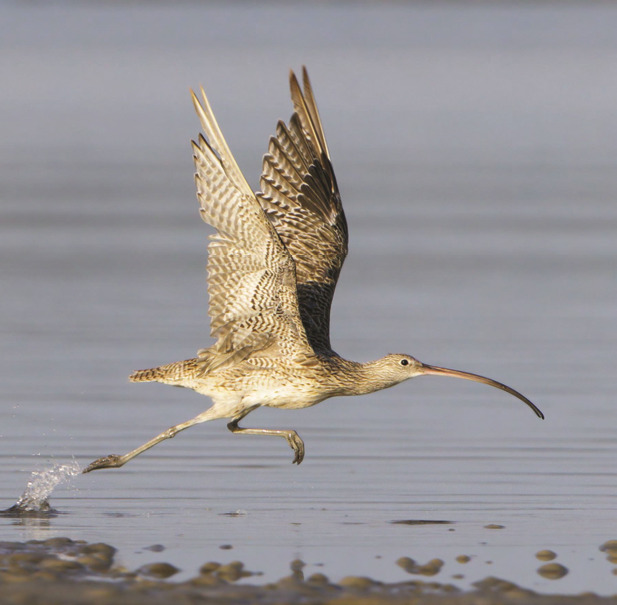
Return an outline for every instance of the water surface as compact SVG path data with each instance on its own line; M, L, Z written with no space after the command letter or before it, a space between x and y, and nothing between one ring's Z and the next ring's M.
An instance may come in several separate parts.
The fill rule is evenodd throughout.
M0 169L0 254L2 259L0 480L3 508L15 503L34 469L128 451L169 426L199 414L209 402L191 392L158 385L130 385L125 378L133 370L189 357L209 342L204 271L208 229L198 218L188 140L198 132L187 89L204 84L231 146L252 184L257 184L261 157L277 120L291 114L286 81L288 68L308 64L324 121L351 230L350 252L335 298L332 339L339 353L361 361L404 350L424 361L488 375L519 389L541 407L548 419L541 423L523 404L499 391L461 381L425 377L365 398L333 400L300 412L261 410L247 418L248 426L295 427L305 440L308 455L298 468L282 440L231 435L222 421L195 427L119 469L78 477L52 494L52 506L66 514L48 519L0 519L0 540L27 540L63 536L113 544L128 567L165 559L191 575L205 560L241 560L266 581L284 576L296 557L336 580L351 573L394 582L411 577L394 562L405 555L421 562L437 557L446 561L438 580L463 573L459 586L493 574L540 591L616 593L617 579L598 546L615 535L616 440L614 351L616 346L617 178L617 9L611 5L475 6L195 6L57 5L7 5L3 9ZM571 573L556 582L540 577L534 552L550 547ZM399 524L400 520L450 521L446 524ZM454 561L461 553L473 557L465 566Z

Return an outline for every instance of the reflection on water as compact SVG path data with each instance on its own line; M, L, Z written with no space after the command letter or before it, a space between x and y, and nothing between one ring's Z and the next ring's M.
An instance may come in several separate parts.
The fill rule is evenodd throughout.
M540 591L615 593L614 565L598 547L614 536L616 347L617 107L617 6L498 6L424 5L244 7L188 5L56 6L19 5L4 9L3 65L0 226L2 363L0 463L3 508L16 500L34 467L128 451L171 425L198 415L210 402L189 391L126 381L130 371L188 357L209 344L204 269L208 229L198 218L188 140L199 128L186 90L203 82L232 149L254 184L275 119L291 114L286 87L287 69L307 63L323 117L350 226L350 250L335 299L332 323L336 350L361 361L404 350L426 362L491 376L525 393L547 413L542 424L503 393L471 383L424 378L363 398L332 400L303 411L259 410L250 415L253 426L298 429L308 450L302 466L291 465L285 443L230 434L219 421L191 429L119 469L78 477L54 488L52 505L65 514L47 520L2 518L0 539L17 542L61 537L115 545L119 564L135 569L160 560L151 545L165 545L165 560L180 569L178 581L194 577L203 561L244 562L264 583L286 575L290 561L302 558L304 574L364 575L390 583L410 577L395 561L444 561L436 577L464 586L493 574ZM549 548L569 573L556 581L540 575L534 553ZM42 507L47 486L34 499Z

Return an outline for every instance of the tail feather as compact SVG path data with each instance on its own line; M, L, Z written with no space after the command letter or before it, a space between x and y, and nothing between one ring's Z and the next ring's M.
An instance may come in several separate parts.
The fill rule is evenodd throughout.
M154 381L169 384L180 384L194 377L197 370L197 359L193 358L188 360L180 361L153 368L135 371L129 377L130 382L150 382Z

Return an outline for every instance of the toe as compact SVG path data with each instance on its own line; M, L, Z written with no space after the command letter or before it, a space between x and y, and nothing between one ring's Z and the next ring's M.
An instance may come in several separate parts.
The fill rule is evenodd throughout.
M111 468L116 467L121 465L118 464L120 457L116 455L110 455L98 459L89 464L82 472L82 474L85 474L95 470L106 468Z

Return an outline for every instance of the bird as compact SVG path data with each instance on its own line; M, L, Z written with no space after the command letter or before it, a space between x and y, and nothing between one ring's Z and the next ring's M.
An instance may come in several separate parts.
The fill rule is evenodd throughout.
M389 354L377 360L362 363L345 359L334 351L330 342L330 312L337 281L348 250L348 228L322 124L307 69L302 67L302 86L292 70L289 77L293 113L287 123L279 120L263 160L259 192L250 187L229 149L202 86L201 101L191 89L193 103L203 131L192 144L197 196L201 218L216 230L210 237L207 265L210 327L215 344L199 350L194 358L134 372L129 378L132 382L157 382L191 389L212 399L212 406L192 419L173 426L125 455L110 455L94 460L82 472L120 467L152 447L197 424L217 419L228 419L228 430L238 435L269 435L284 438L293 451L293 463L300 465L305 455L305 444L294 429L247 428L238 424L251 412L262 406L285 409L302 409L333 397L362 395L375 392L423 375L449 376L481 383L500 389L526 403L541 420L545 416L535 404L513 388L484 376L423 363L409 354Z

